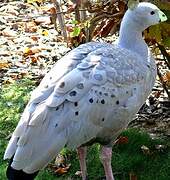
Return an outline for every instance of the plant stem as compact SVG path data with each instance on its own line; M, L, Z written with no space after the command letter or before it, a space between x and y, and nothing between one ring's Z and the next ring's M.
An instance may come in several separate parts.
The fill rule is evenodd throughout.
M164 46L159 44L160 43L157 43L158 47L159 48L161 52L168 67L170 70L170 56L167 52Z
M170 93L167 88L166 85L166 84L163 80L162 75L157 65L157 73L163 88L167 94L168 96L169 101L170 99Z
M61 8L60 4L59 4L58 0L51 0L51 1L54 5L58 14L57 15L57 16L61 30L63 36L65 41L67 41L67 34L65 25L64 18Z

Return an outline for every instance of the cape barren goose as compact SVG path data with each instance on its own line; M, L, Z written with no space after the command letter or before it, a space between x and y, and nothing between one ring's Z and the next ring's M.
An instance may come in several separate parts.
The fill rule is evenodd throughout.
M150 93L155 81L156 73L156 68L154 60L147 45L143 39L142 32L150 26L167 20L165 14L154 5L145 1L140 3L136 3L126 11L121 24L119 37L117 44L113 45L105 43L92 42L81 45L70 52L58 61L47 75L43 79L39 86L33 92L30 100L24 111L22 116L13 134L5 152L4 159L10 158L11 160L7 170L7 176L9 180L27 179L29 180L34 179L40 169L44 168L61 150L64 147L78 150L83 180L86 180L86 165L85 161L86 153L86 145L90 142L97 142L101 144L101 151L100 158L105 170L106 180L114 180L111 166L112 144L115 139L128 124L143 104Z

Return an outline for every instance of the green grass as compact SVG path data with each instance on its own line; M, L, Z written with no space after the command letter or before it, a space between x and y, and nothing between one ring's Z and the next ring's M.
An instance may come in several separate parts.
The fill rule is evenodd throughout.
M148 134L135 129L128 129L122 133L122 136L127 136L129 140L127 144L119 144L114 146L113 149L112 165L116 180L129 180L129 174L133 173L137 176L138 180L170 180L170 142L167 140L160 140L162 139L152 140ZM10 85L4 86L0 93L0 180L6 180L5 173L7 161L3 161L3 156L5 148L8 142L8 137L13 131L27 102L29 98L29 93L35 86L35 82L28 80L22 80ZM71 163L71 167L68 173L64 175L59 177L55 175L47 168L39 173L39 175L35 180L54 180L52 179L66 180L70 178L75 179L81 179L74 175L77 170L79 170L79 165L77 157L75 151L71 151L64 149L62 153L68 156L68 163ZM100 145L96 144L91 147L89 147L88 152L87 162L88 170L88 175L90 180L99 180L104 174L103 168L100 162L99 157L99 146ZM155 145L159 144L163 144L167 146L166 150L160 152L155 149ZM147 146L150 150L151 154L144 154L141 150L142 145Z

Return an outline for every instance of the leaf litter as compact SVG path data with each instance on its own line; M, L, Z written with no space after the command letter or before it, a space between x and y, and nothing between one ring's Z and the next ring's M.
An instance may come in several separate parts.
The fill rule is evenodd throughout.
M0 86L5 83L10 83L16 80L24 77L35 78L43 77L47 71L51 68L54 63L70 50L70 48L67 48L66 44L60 41L61 35L55 30L53 25L50 20L50 16L48 13L48 9L50 9L52 5L50 4L46 10L38 8L39 10L33 6L29 4L17 1L16 2L2 3L0 5L0 43Z

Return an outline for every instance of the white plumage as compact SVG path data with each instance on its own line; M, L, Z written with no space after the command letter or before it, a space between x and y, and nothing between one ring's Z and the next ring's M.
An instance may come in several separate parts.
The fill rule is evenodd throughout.
M98 139L99 143L110 144L127 125L132 118L142 105L151 91L154 84L156 73L156 66L147 46L142 38L141 32L150 25L158 23L160 20L165 21L166 17L157 7L149 3L141 3L133 10L128 10L125 15L121 25L120 36L117 45L111 45L106 43L92 42L81 45L73 50L56 63L52 69L44 78L38 87L32 93L31 99L26 108L18 125L15 130L6 150L4 158L10 158L14 155L12 167L18 170L22 169L25 173L32 173L46 166L60 151L65 146L74 149L93 140ZM151 10L155 12L155 18L150 14Z

